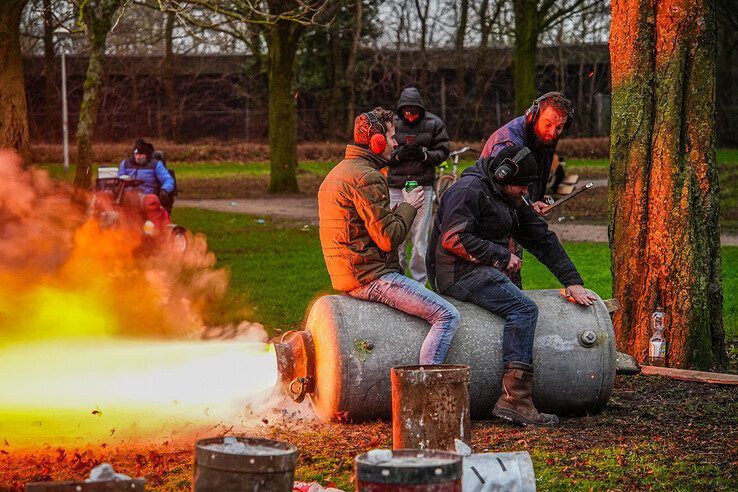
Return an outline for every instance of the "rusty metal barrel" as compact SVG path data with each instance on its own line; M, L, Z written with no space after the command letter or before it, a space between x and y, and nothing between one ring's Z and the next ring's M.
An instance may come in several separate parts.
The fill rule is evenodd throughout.
M297 456L297 448L291 444L260 438L227 437L223 438L210 438L197 441L195 449L195 462L193 490L197 492L235 491L248 492L285 492L293 490L294 472Z
M463 475L462 458L453 452L430 450L385 450L375 449L357 456L355 462L356 492L461 492Z
M390 371L392 367L417 364L422 343L429 330L428 322L380 303L363 301L343 294L320 297L311 307L304 331L293 332L275 345L280 373L295 397L308 397L319 418L357 421L391 417L391 394ZM608 309L598 297L592 306L586 307L565 300L558 290L525 291L540 309L534 341L534 381L533 400L538 410L563 415L582 414L596 412L605 406L613 389L616 367L615 337ZM501 392L501 379L504 369L502 346L504 318L472 304L447 298L461 312L461 320L446 358L445 363L470 365L471 370L469 387L472 418L490 418L492 409Z
M470 367L465 365L417 365L396 367L391 369L393 440L393 449L428 449L453 451L455 447L455 438L470 444L471 438L471 420L469 406L469 385Z

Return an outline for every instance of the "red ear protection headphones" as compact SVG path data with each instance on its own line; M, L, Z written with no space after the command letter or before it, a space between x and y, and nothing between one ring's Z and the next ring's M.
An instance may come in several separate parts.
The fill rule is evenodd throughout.
M387 131L385 126L377 117L373 112L362 113L368 118L370 124L369 133L370 138L369 147L373 153L380 155L384 152L387 146L387 140L385 135Z
M502 163L496 168L493 174L493 179L500 184L506 184L518 173L519 169L518 163L519 163L532 152L526 147L522 147L512 159L508 158L504 159Z
M538 118L540 112L539 107L542 102L546 100L558 100L566 108L567 116L566 122L564 124L564 130L568 130L572 123L575 111L572 103L561 92L549 92L534 100L533 104L525 111L525 121L526 125L530 126L534 124Z

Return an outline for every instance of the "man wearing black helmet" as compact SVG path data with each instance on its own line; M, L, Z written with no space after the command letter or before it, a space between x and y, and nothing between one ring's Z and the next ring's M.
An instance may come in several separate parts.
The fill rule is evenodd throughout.
M596 297L584 290L582 279L555 234L529 204L527 197L538 178L538 166L530 150L525 147L514 145L501 149L495 158L480 158L475 166L470 167L444 194L438 209L430 239L427 266L429 280L436 291L474 304L505 317L503 340L503 358L505 366L502 382L503 392L492 413L496 416L526 425L555 426L559 419L554 415L538 413L531 400L533 382L533 341L538 313L537 305L509 279L508 274L521 270L522 260L510 251L508 245L511 238L517 241L537 258L553 273L566 289L566 295L581 305L589 306Z

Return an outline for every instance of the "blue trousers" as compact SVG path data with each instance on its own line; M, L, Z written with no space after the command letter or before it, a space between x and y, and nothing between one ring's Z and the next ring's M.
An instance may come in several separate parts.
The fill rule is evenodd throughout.
M538 315L538 309L535 303L502 272L490 266L478 266L475 270L464 276L447 288L444 293L462 301L471 302L489 311L505 317L503 336L503 356L504 362L521 362L532 365L533 342Z

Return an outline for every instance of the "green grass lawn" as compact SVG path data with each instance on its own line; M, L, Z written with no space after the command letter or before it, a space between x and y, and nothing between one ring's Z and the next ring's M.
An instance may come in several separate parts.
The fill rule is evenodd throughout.
M263 323L271 333L300 327L311 301L323 294L333 292L322 256L316 227L304 225L289 221L267 218L265 225L255 221L256 217L183 208L175 209L175 220L191 230L206 233L211 250L215 252L220 265L231 270L231 288L223 306L208 314L212 323L234 322L244 318ZM611 280L608 245L593 243L566 243L567 250L584 278L586 286L606 299L611 297ZM738 336L738 299L732 294L738 290L738 247L723 247L724 294L724 320L729 339ZM556 279L532 255L527 254L524 262L523 277L527 289L561 288Z
M177 174L178 179L218 178L239 175L269 175L269 162L265 161L259 162L241 162L225 161L223 162L172 162ZM336 162L303 161L299 163L299 170L323 176L334 166ZM594 168L607 169L609 165L609 159L603 158L601 159L570 159L566 161L569 166L577 168ZM57 179L68 180L73 179L73 168L66 173L60 163L40 165L40 167L48 170L51 176ZM717 154L717 160L719 164L738 164L738 149L718 149ZM474 164L474 159L459 161L459 172ZM109 162L95 165L95 169L100 165L109 165Z

